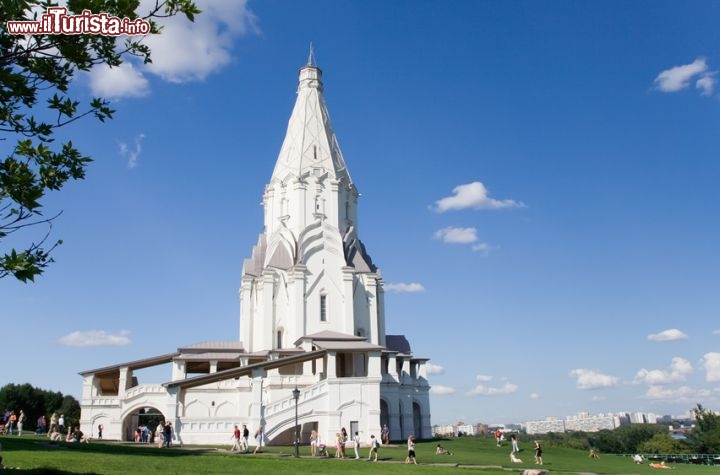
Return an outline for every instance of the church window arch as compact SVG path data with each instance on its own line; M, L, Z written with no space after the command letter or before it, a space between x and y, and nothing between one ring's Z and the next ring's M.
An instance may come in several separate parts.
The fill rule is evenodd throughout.
M280 350L283 346L283 330L282 328L278 328L276 332L276 348Z

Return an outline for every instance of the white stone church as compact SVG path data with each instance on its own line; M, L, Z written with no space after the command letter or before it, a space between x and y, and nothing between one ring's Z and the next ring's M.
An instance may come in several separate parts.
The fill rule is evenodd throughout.
M322 71L313 63L312 56L300 71L297 98L275 167L263 194L264 224L250 258L244 261L240 293L240 339L232 341L210 341L179 348L171 353L82 372L81 430L97 437L97 427L102 423L104 439L131 440L136 428L148 414L159 414L173 423L178 440L187 444L228 444L234 425L246 424L252 433L262 426L269 444L291 444L295 433L296 410L301 443L307 443L311 430L318 430L321 440L333 444L335 434L344 426L351 435L357 430L365 444L372 434L379 438L383 424L389 427L391 440L402 440L412 433L418 438L431 438L429 388L425 366L427 359L414 356L404 335L385 335L383 278L358 236L358 192L352 180L332 128L323 95ZM167 364L169 382L140 383L134 371ZM292 394L295 387L300 391L297 402Z

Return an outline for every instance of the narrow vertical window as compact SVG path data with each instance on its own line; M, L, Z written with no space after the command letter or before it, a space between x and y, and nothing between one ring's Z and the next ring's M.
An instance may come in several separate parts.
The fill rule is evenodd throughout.
M277 342L277 349L281 349L282 347L282 330L278 330L276 335L277 339L276 344Z
M320 295L320 321L324 322L327 321L327 296L325 295Z

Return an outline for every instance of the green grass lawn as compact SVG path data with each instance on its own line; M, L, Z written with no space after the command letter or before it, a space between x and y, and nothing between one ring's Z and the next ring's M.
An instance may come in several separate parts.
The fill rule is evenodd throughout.
M244 473L345 473L406 473L419 471L425 473L445 473L471 470L485 475L520 472L525 468L535 468L532 447L527 447L519 454L524 464L511 464L509 458L510 446L498 448L492 439L463 438L441 442L453 454L448 456L435 456L435 442L420 442L415 445L419 466L404 465L406 450L404 445L381 447L379 455L380 463L365 462L369 449L361 449L361 460L348 460L311 458L308 447L301 447L299 459L292 458L292 447L268 447L262 455L231 454L226 447L195 447L160 449L153 446L94 441L89 444L50 443L45 436L0 436L3 460L6 466L19 468L22 473L87 473L110 474L144 473L181 474L229 473L240 470ZM552 473L638 474L665 472L645 465L636 465L627 457L602 453L599 460L589 459L586 451L544 446L544 468ZM720 467L674 464L672 474L719 474ZM351 448L348 454L354 456Z

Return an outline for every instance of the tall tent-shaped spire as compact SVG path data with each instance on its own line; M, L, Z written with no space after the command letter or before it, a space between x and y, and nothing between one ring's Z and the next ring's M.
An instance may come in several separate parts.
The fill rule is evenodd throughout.
M358 218L358 191L352 182L336 138L323 97L322 71L315 65L314 52L311 48L307 63L300 70L297 96L285 137L272 176L263 193L264 225L250 258L244 261L241 294L241 338L249 351L262 351L280 347L306 335L327 330L356 336L364 334L372 344L384 345L384 316L382 278L359 237Z
M285 181L289 176L300 177L309 172L323 171L329 173L331 178L351 183L350 177L331 123L330 118L323 96L322 70L316 66L314 50L311 45L307 64L300 69L296 102L288 124L287 131L271 180Z

